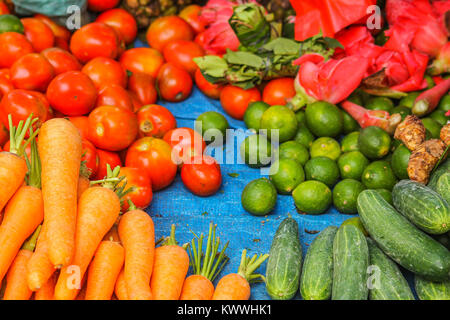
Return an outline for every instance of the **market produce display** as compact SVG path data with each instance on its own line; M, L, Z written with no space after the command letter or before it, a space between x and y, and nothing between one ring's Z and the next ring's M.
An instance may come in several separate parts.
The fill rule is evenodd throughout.
M198 1L87 1L81 24L73 28L52 17L0 0L0 245L0 298L4 300L225 300L271 299L338 300L450 300L450 116L449 1L359 0L349 7L345 0L331 5L314 1L260 1L220 0ZM375 5L382 11L371 14L365 9Z

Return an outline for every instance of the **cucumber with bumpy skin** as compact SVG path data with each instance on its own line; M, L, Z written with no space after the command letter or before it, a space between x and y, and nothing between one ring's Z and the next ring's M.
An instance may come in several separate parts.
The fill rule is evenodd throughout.
M338 228L334 226L329 226L318 235L311 244L308 249L302 269L300 288L301 297L305 300L328 300L331 296L333 276L333 242Z
M448 280L450 273L450 252L442 245L418 229L399 213L374 190L364 190L358 197L357 205L360 216L365 228L371 237L383 251L387 255L396 262L405 268L428 279L438 281Z
M266 270L266 290L272 299L281 300L287 300L293 298L298 290L301 270L302 258L302 251L299 238L298 225L294 219L289 217L282 221L275 234L269 254Z
M450 280L443 282L432 282L417 276L416 275L414 281L416 292L420 300L450 300Z
M371 238L367 238L367 242L369 250L370 267L373 272L369 277L369 296L370 300L414 300L413 294L406 280L396 264L388 257L387 257Z
M333 244L333 273L332 300L367 300L368 295L367 276L367 270L369 263L369 256L367 242L365 237L361 231L356 227L352 225L344 225L339 228L336 234Z
M446 173L445 173L440 176L437 182L436 188L436 192L441 195L443 199L445 199L450 205L450 172Z

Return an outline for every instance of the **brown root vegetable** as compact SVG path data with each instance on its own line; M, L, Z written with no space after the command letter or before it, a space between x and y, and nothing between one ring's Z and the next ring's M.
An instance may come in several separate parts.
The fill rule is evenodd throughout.
M450 123L447 123L447 124L443 126L440 132L440 139L444 142L446 146L449 146L450 144Z
M415 151L425 140L426 130L420 119L414 115L408 115L397 127L395 131L394 138L402 141L405 146L411 151Z
M427 184L430 174L434 167L441 157L444 152L446 147L443 141L436 139L432 139L426 141L419 145L411 155L408 164L407 171L410 179L423 184Z

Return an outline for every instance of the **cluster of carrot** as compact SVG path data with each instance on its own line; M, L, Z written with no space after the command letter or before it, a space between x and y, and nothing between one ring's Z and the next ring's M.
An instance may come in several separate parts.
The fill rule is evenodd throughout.
M179 246L175 239L175 225L161 246L156 247L153 221L147 213L136 208L130 200L127 212L121 214L123 196L128 193L120 175L120 167L108 168L107 176L101 181L90 181L82 177L82 144L79 132L71 122L63 118L58 118L47 121L38 129L33 129L35 122L31 116L14 128L10 117L10 152L0 152L0 212L3 212L0 229L0 281L4 300L70 300L75 299L98 300L204 299L248 299L250 295L249 274L241 272L223 277L215 289L212 283L229 259L224 254L227 243L219 253L220 240L215 234L215 227L211 224L205 248L203 248L203 234L185 246ZM241 270L252 260L246 258L244 249ZM23 150L31 144L30 157ZM190 265L195 273L186 278ZM267 259L266 255L261 257L261 262Z

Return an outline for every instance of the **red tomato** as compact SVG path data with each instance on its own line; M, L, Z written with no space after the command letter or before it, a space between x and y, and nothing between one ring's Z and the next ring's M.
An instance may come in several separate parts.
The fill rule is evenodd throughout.
M14 85L13 84L10 79L5 76L0 76L0 99L6 94L11 91L15 89Z
M5 1L0 1L0 15L5 14L9 14L10 12L10 11L8 7L4 2Z
M143 106L137 113L139 128L140 136L151 136L159 138L163 137L165 133L172 129L176 128L176 120L172 113L166 108L162 106L154 104Z
M4 126L2 122L0 122L0 146L4 146L7 141L9 141L9 133L8 129Z
M1 34L0 35L0 67L10 68L16 60L27 54L32 53L34 50L31 43L27 40L25 36L19 33L15 32L6 32Z
M205 78L202 74L200 69L198 67L195 73L195 82L200 91L207 96L213 99L218 99L220 98L220 94L224 86L222 85L215 84L211 83L205 79Z
M159 70L164 63L164 59L161 53L155 49L149 48L139 47L141 48L133 48L126 51L122 54L120 58L120 62L124 69L129 71L133 73L140 72L146 73L155 78L157 77Z
M21 57L12 65L10 70L11 76L11 81L16 88L21 89L41 91L45 91L48 85L54 76L54 68L43 55L36 53L31 53Z
M170 63L167 63L162 66L158 75L158 85L160 96L164 99L171 102L179 102L185 100L191 93L193 84L192 79L189 73L183 69L179 68L174 65Z
M176 67L181 68L189 72L193 76L198 68L197 64L193 60L193 58L198 57L204 56L204 52L203 48L196 43L192 41L180 40L175 40L170 42L165 46L163 51L164 57L166 61L175 65Z
M134 112L133 104L130 96L127 90L120 86L116 84L112 84L103 87L99 91L96 103L96 107L105 106L115 106L127 109Z
M2 77L6 77L4 78L10 79L10 69L8 68L1 68L0 71L0 76Z
M191 162L183 164L181 171L181 177L184 184L193 194L200 196L209 196L216 193L219 189L222 183L222 179L220 167L217 163L214 158L207 156L198 156L193 158Z
M69 42L66 40L60 37L56 37L55 40L55 47L62 49L66 51L70 51L70 49Z
M94 107L97 96L97 91L94 84L88 76L79 71L69 71L56 76L50 83L47 89L47 97L50 104L54 109L59 111L68 116L78 116L86 114Z
M89 76L94 83L98 89L104 86L112 84L116 84L126 88L127 82L127 75L124 69L119 62L109 58L102 57L98 57L91 60L82 68L82 72Z
M37 98L45 107L47 111L47 120L53 118L53 111L50 106L49 102L45 94L41 92L35 91L27 91L31 94Z
M78 130L82 139L88 139L89 135L88 134L88 117L84 116L80 116L76 117L68 117L69 121L71 121L75 126Z
M115 30L106 24L96 22L85 25L74 33L70 41L70 49L74 56L82 62L85 63L94 58L99 57L105 57L114 59L118 56L121 44L118 36Z
M131 98L133 105L133 111L136 112L143 106L143 104L139 99L137 96L137 94L129 90L128 91L128 92Z
M249 104L252 102L261 100L261 94L257 88L252 88L246 90L236 86L228 85L222 89L220 96L220 101L224 110L231 116L236 119L242 120L245 112Z
M41 21L49 27L52 31L56 39L57 38L61 38L65 40L65 41L69 41L70 38L72 34L71 33L68 29L60 25L55 22L50 18L44 15L40 14L36 14L35 13L34 18L39 20Z
M176 40L187 40L189 41L194 39L194 31L190 25L186 21L181 18L177 16L164 16L156 19L150 26L146 34L147 41L150 47L154 48L160 51L162 51L165 45L171 41Z
M172 183L177 173L177 165L172 160L172 149L164 140L151 137L143 137L132 144L128 150L125 163L127 167L139 168L149 176L152 183L152 190L160 190L166 187Z
M36 122L35 127L38 127L47 120L48 112L46 106L40 98L31 91L20 89L16 89L11 91L3 97L0 103L0 114L1 120L6 128L9 130L8 115L11 114L12 118L12 122L14 126L17 126L20 120L26 120L32 112L33 117L37 117L38 121Z
M173 151L173 156L174 162L180 165L185 162L188 162L192 157L197 156L201 156L206 148L206 144L201 135L192 129L184 127L180 127L169 131L164 135L163 139L172 147Z
M199 33L198 33L194 39L194 43L195 42L201 46L203 49L205 46L205 33L204 31Z
M270 81L267 83L263 91L262 97L263 101L271 105L285 105L289 99L293 97L296 93L294 85L294 78L279 78Z
M55 75L58 75L65 72L72 71L77 71L81 70L81 65L77 59L73 55L67 51L60 48L49 48L42 51L41 53L48 61L52 65L54 69Z
M122 209L125 213L129 207L128 200L131 200L136 207L142 209L147 208L150 204L152 200L153 195L151 181L147 174L141 174L141 170L137 168L125 167L121 167L119 176L124 176L125 178L121 184L119 184L119 187L125 185L125 191L129 188L133 188L133 191L128 193L123 198L123 202Z
M119 4L120 0L88 0L88 8L90 11L99 12L100 12L111 9L115 7Z
M31 43L33 47L36 52L40 52L45 49L53 47L55 41L55 37L51 29L45 23L38 19L34 18L22 18L21 21L24 27L24 32L26 37Z
M197 33L203 32L205 29L205 24L200 18L200 13L202 9L202 7L198 5L193 4L186 7L182 10L180 11L179 16L185 20L191 26L193 30Z
M121 8L116 8L104 12L97 17L96 21L104 23L115 29L120 35L126 44L130 44L135 40L138 30L136 21L134 17L129 13L125 10Z
M147 74L138 72L132 74L129 78L128 89L135 94L138 99L142 105L153 104L157 101L158 95L153 78Z
M136 138L138 131L138 124L136 115L132 111L122 108L114 106L101 106L93 110L88 117L89 121L89 130L88 128L89 139L96 147L110 151L118 151L127 148Z
M107 151L99 149L97 149L97 154L99 159L99 163L98 168L96 175L94 175L93 179L98 180L104 179L106 177L107 173L107 164L109 164L111 168L112 169L113 169L118 166L122 166L122 162L118 154L114 152Z
M99 161L97 154L97 150L93 144L87 140L83 139L82 142L82 156L81 161L84 161L84 163L86 167L90 173L90 176L94 176L96 173L98 169Z

